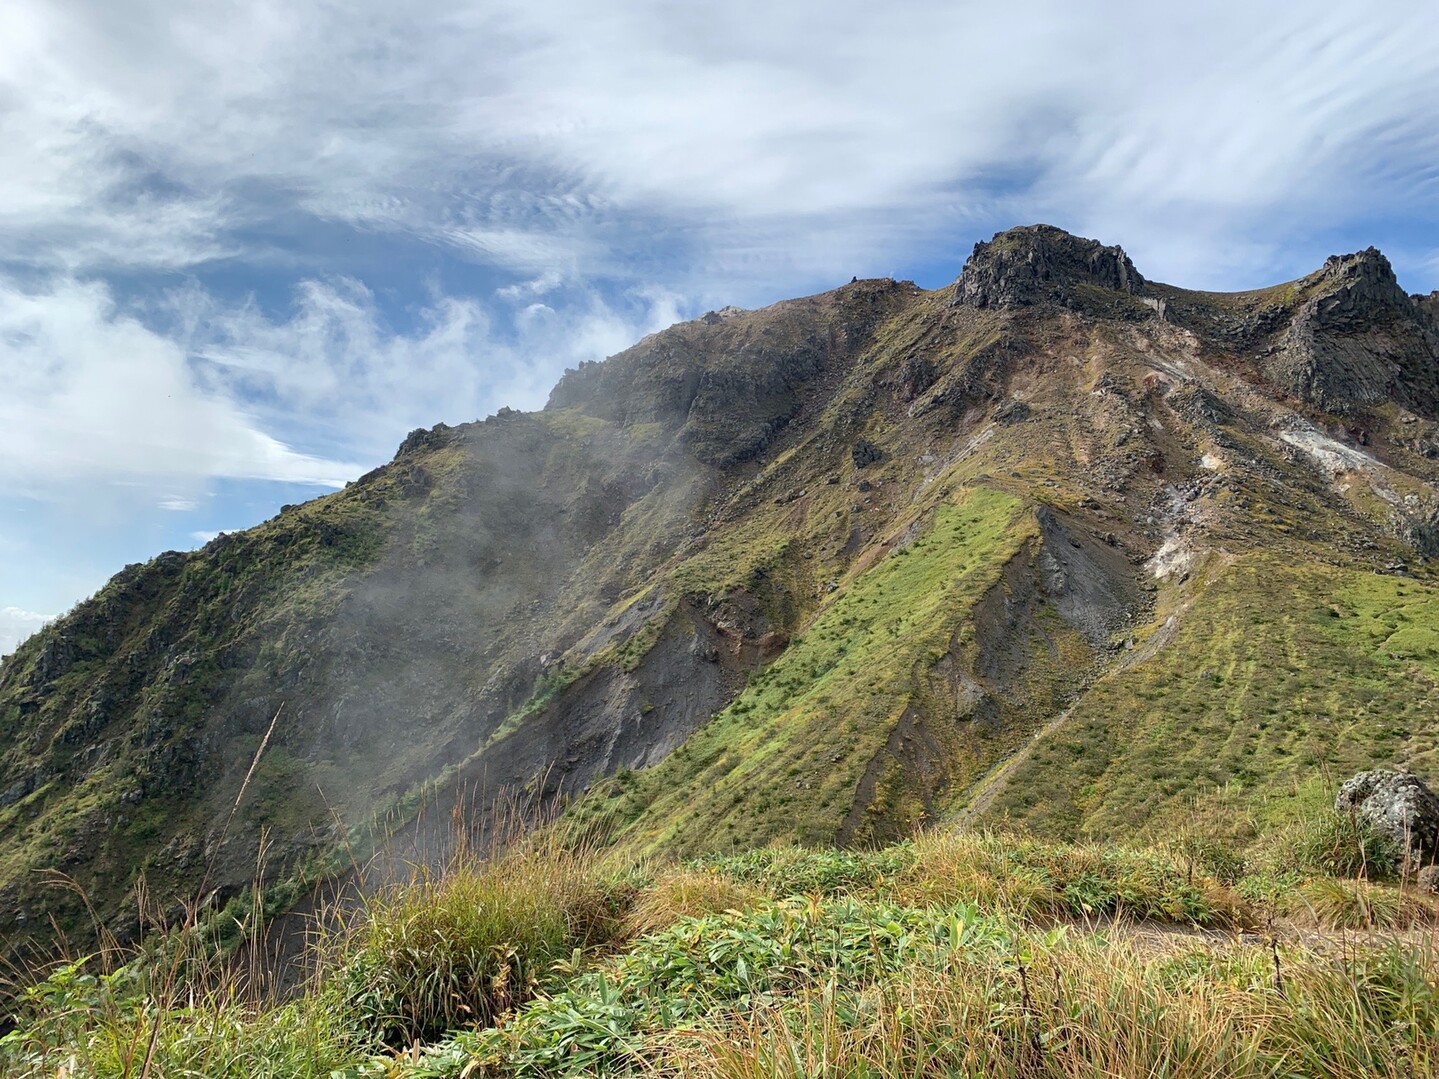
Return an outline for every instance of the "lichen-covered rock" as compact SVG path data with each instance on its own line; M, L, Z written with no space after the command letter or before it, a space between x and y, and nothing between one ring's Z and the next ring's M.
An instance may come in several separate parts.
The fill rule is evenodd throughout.
M1425 866L1439 860L1439 797L1417 777L1409 773L1390 769L1374 769L1357 774L1342 785L1336 798L1335 810L1342 813L1355 813L1378 833L1392 840L1408 853L1411 862Z

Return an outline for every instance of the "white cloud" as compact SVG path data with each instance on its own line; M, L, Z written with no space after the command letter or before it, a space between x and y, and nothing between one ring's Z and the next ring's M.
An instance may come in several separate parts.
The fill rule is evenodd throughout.
M0 655L7 655L13 652L16 646L45 625L53 617L11 606L0 606Z
M188 348L205 362L205 383L233 396L254 402L253 408L279 430L300 425L327 432L354 453L384 459L404 432L416 426L473 420L506 405L532 409L541 406L553 381L565 367L605 357L684 316L681 297L658 286L635 290L621 303L609 302L592 290L570 289L562 306L533 302L514 314L512 324L477 300L436 294L424 308L403 313L410 326L396 331L375 296L356 280L305 281L290 317L275 321L251 305L229 308L208 294L192 291L183 296L184 321L193 328Z
M536 280L544 280L557 263L573 269L581 264L586 253L584 245L572 238L532 230L471 228L454 227L443 230L443 237L455 245L482 255L486 260L502 267L528 273L543 271Z
M208 543L223 533L216 531L195 530L190 533L190 537L199 545L203 545Z
M563 277L558 271L550 269L533 278L514 285L502 287L496 290L496 295L503 299L517 301L533 297L543 296L559 288L563 283Z
M195 286L176 291L162 307L174 330L162 333L120 308L105 285L62 278L29 290L0 277L0 465L0 493L80 503L100 484L165 512L183 513L199 508L216 479L256 479L335 487L389 456L404 432L416 426L472 420L505 405L538 408L559 372L582 361L603 358L681 317L684 304L677 295L657 286L635 291L618 306L592 291L570 290L562 308L534 302L506 322L476 300L435 294L421 310L386 313L368 288L350 278L301 282L290 315L276 320L248 301L233 305ZM401 330L390 325L401 314L409 324Z
M30 291L0 279L0 380L7 388L0 400L0 492L62 498L75 485L103 481L153 489L175 509L188 499L168 492L173 485L215 478L250 478L339 486L359 467L297 452L257 427L236 399L208 391L191 373L183 348L119 311L104 285L63 279Z

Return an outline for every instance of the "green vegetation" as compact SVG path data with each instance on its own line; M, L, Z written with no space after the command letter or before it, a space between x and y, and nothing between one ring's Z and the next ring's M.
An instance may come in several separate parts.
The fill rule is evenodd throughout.
M1206 813L1232 822L1239 839L1251 838L1257 828L1318 814L1331 784L1379 761L1401 761L1420 774L1439 773L1439 732L1429 720L1439 703L1439 655L1428 643L1439 630L1439 589L1427 582L1343 569L1317 562L1295 564L1256 552L1208 567L1175 609L1175 635L1151 657L1115 669L1078 701L1062 727L1038 742L995 801L988 819L1018 821L1046 835L1112 837L1159 833Z
M933 520L908 547L896 547L871 566L860 570L772 665L752 677L737 699L662 764L617 783L574 811L580 824L617 831L621 842L634 850L740 849L782 837L813 844L834 841L851 813L864 770L878 756L907 706L926 691L923 673L952 650L974 650L973 629L965 624L977 601L996 584L1006 563L1037 533L1034 519L1017 499L993 490L976 489L938 507ZM891 806L876 805L874 815L893 823L899 816ZM911 810L906 828L922 817L923 805Z
M277 1004L241 964L216 959L196 934L117 967L114 952L60 965L21 993L13 1031L0 1038L0 1070L16 1079L241 1076L396 1079L596 1075L809 1076L813 1075L1204 1076L1410 1076L1439 1065L1439 956L1427 938L1295 939L1278 909L1251 877L1233 888L1195 869L1195 842L1148 850L1049 843L982 833L931 833L875 851L763 849L666 866L629 866L563 845L554 830L484 861L460 856L446 872L395 884L344 916L323 916L311 938L310 976L301 995ZM1398 929L1435 922L1437 904L1391 886L1313 875L1294 879L1310 925ZM1203 932L1204 926L1251 930L1249 939Z
M557 961L614 938L618 929L616 897L597 880L587 860L565 851L521 849L497 857L480 871L464 869L385 888L365 899L352 936L345 940L339 982L342 998L364 1029L388 1044L406 1045L469 1021L488 1023L531 995L539 980Z
M233 794L242 776L231 761L248 760L274 708L258 708L226 733L234 755L218 786L213 773L223 765L199 749L217 708L238 695L265 700L269 682L306 637L335 616L354 575L377 558L395 524L369 496L393 487L381 479L364 498L344 492L293 509L247 533L221 536L197 554L165 553L149 563L129 567L66 618L34 636L0 672L0 768L23 779L0 810L0 880L16 887L69 931L81 930L87 919L78 894L54 890L40 900L35 869L91 864L83 882L94 906L113 913L144 872L150 887L164 891L180 887L197 865L183 858L157 856L164 843L180 835L193 846L222 808L219 785ZM266 792L247 806L247 824L289 837L303 834L326 814L308 765L280 744L265 759L256 787ZM16 677L34 657L49 676L42 695Z
M898 281L860 281L827 294L681 325L564 378L547 410L411 434L391 464L247 532L131 568L0 666L0 893L6 949L47 948L57 928L84 951L109 931L138 930L147 901L173 915L204 879L210 938L238 947L254 907L265 917L408 832L437 832L458 803L503 801L510 783L545 807L572 797L565 827L626 857L718 856L618 892L578 893L521 931L453 880L377 897L340 1006L372 1036L396 1040L520 1005L574 949L591 947L582 912L599 902L618 938L811 890L925 910L979 896L1022 918L1145 916L1225 921L1235 908L1201 878L1285 918L1376 923L1412 921L1407 904L1390 902L1393 854L1324 812L1335 783L1359 768L1392 763L1439 775L1439 590L1431 567L1434 410L1410 395L1377 404L1372 414L1324 417L1265 386L1272 345L1297 308L1344 285L1332 273L1228 298L1155 286L1168 315L1072 276L1063 259L1041 292L1066 302L978 308ZM962 813L1027 838L969 848L962 871L916 870L896 840ZM454 947L445 972L403 971L400 956ZM1016 255L1059 241L1028 230L995 241ZM1133 856L1055 840L1155 843L1161 850ZM268 723L285 706L245 798L236 798ZM772 842L854 850L817 861ZM1306 885L1333 872L1365 875L1355 883ZM1174 556L1173 573L1154 577L1155 551ZM1169 860L1185 866L1185 888L1171 887Z

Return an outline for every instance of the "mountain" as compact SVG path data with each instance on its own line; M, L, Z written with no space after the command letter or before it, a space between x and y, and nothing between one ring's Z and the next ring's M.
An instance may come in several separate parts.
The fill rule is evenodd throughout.
M1407 296L1377 250L1333 258L1309 277L1252 293L1204 294L1146 280L1123 251L1043 225L1013 229L977 245L954 286L934 291L873 279L755 311L725 309L653 335L606 361L565 373L543 410L412 432L389 465L245 532L122 570L101 592L21 645L0 667L0 927L13 954L54 932L135 934L139 907L227 901L263 870L276 901L385 843L408 859L447 839L456 809L473 831L516 806L564 806L575 827L635 852L690 853L784 840L873 845L928 824L1002 822L1060 838L1153 834L1221 802L1247 821L1281 813L1317 781L1375 764L1439 765L1439 496L1439 295Z

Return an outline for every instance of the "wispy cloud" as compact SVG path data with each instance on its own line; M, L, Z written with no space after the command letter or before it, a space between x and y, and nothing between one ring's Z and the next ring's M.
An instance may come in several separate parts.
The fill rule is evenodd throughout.
M594 289L571 287L554 306L532 303L511 315L507 306L497 311L479 299L432 293L425 303L403 312L388 312L373 292L352 278L303 281L290 317L275 319L252 304L233 306L198 290L183 294L179 302L191 331L186 347L201 362L202 383L240 401L275 430L306 430L311 438L373 459L389 456L400 432L439 421L462 422L482 417L502 405L537 408L564 367L614 354L644 334L677 321L685 311L679 295L652 285L607 298ZM552 293L561 285L545 275L529 285L529 294ZM405 329L392 326L397 314L404 314Z
M101 481L129 485L163 511L185 512L199 505L194 483L217 478L250 478L336 487L390 454L400 433L414 426L478 418L502 404L538 407L560 369L602 357L681 317L681 298L662 289L638 290L620 307L593 293L571 297L560 310L535 304L504 325L481 302L436 294L424 307L408 313L412 328L395 331L373 293L352 278L301 282L290 317L274 320L251 302L229 303L195 286L173 294L168 305L176 329L163 333L120 309L105 286L64 278L32 291L0 279L0 370L8 386L0 406L0 491L62 498L70 485Z
M431 5L424 20L372 1L344 7L202 3L179 10L154 0L63 5L21 0L11 7L0 65L7 167L0 186L9 260L49 260L73 269L130 262L180 266L242 251L240 226L294 212L427 238L534 277L548 269L620 272L662 228L734 277L772 260L782 274L796 245L815 245L852 258L842 234L888 244L885 257L933 257L927 243L950 241L935 221L976 225L963 208L998 203L1022 221L1042 210L1165 258L1177 230L1182 260L1208 236L1211 252L1258 229L1279 241L1309 214L1342 219L1395 196L1435 201L1439 76L1427 4L1391 2L1365 8L1265 9L1227 0L1181 13L1128 1L1096 10L1042 0L1024 10L913 0L897 8L834 0L821 18L752 0L699 10L653 0Z
M0 493L64 498L70 485L120 481L154 489L165 509L179 509L168 489L177 483L213 478L259 478L339 487L357 466L298 452L256 426L238 400L209 391L193 376L182 347L117 310L107 287L63 278L33 291L0 279L0 369L7 391L0 399Z
M866 274L955 271L973 239L1010 224L1045 220L1127 246L1146 275L1203 287L1251 287L1305 271L1334 250L1393 238L1409 288L1438 287L1439 65L1428 1L1309 7L1224 0L1183 8L1122 0L1100 7L1042 0L1023 6L833 0L822 9L740 0L719 7L655 1L437 0L422 13L377 0L342 5L230 0L10 0L0 53L0 495L80 501L98 485L190 530L215 483L238 477L334 486L386 456L409 427L474 418L503 404L538 405L561 368L609 354L676 318L730 302L751 305Z
M495 294L505 300L518 301L546 295L560 287L564 280L563 275L554 269L547 269L536 277L516 284L498 288Z

